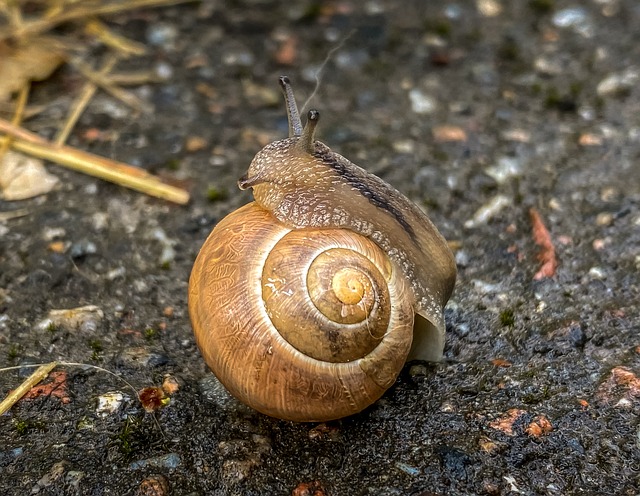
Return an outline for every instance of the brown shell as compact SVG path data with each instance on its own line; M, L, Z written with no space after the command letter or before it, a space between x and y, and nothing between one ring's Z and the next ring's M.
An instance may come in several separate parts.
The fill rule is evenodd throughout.
M406 360L411 345L414 312L411 291L399 269L372 241L349 230L327 229L319 236L316 230L290 228L279 222L267 211L252 202L225 217L213 230L196 259L189 283L189 310L197 342L208 365L232 394L258 411L279 418L300 421L322 421L339 418L359 412L377 400L394 381ZM273 273L266 259L275 256L279 261L294 260L301 245L309 247L313 260L324 250L347 250L359 252L380 269L382 280L388 284L388 301L381 297L368 307L373 312L378 304L388 304L379 318L372 315L370 325L376 319L385 321L386 328L382 331L370 328L372 339L361 339L364 334L356 332L347 339L364 342L362 351L341 352L342 345L331 346L331 342L341 339L339 328L325 323L319 324L320 342L325 338L329 343L316 359L298 350L304 347L309 330L299 314L313 313L313 305L307 310L293 310L289 303L273 307L267 304L274 292L292 299L309 298L294 286L293 276ZM299 335L294 340L274 328L270 313L285 321ZM338 261L337 271L345 266L337 257L327 257ZM310 264L306 262L298 269L303 274ZM293 236L293 241L282 242L289 235ZM357 324L347 323L344 327L350 329ZM326 248L319 248L320 242L326 244ZM379 283L373 277L371 286Z

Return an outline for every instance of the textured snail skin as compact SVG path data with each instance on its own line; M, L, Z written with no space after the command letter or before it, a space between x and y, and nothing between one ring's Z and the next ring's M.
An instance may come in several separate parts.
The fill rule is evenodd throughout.
M208 365L231 393L246 404L265 414L284 419L300 421L325 421L357 413L377 400L395 380L406 359L412 340L413 312L410 290L396 269L390 277L391 310L388 328L374 351L359 359L337 363L310 358L292 346L275 330L262 300L264 263L276 243L292 230L275 220L270 213L253 202L229 214L216 226L203 246L192 270L189 289L189 310L198 345ZM327 248L338 246L353 246L352 234L345 230L330 230L332 239ZM295 328L298 316L291 315L289 324ZM355 243L367 243L366 238L358 237ZM292 291L291 297L301 296ZM280 291L289 292L284 286Z
M408 357L436 361L442 358L445 330L443 310L453 290L456 274L454 258L446 242L424 212L394 188L313 139L319 113L311 110L303 130L288 79L281 78L289 119L290 137L268 145L255 156L246 175L238 181L240 189L252 188L255 200L224 218L210 234L195 261L189 283L189 310L196 340L207 364L232 394L260 412L279 418L300 421L326 421L357 413L376 401L393 383Z
M350 229L375 241L403 271L412 288L415 297L416 313L426 320L420 321L411 357L435 362L441 359L444 346L445 326L443 309L453 290L456 277L455 261L446 241L423 211L393 187L334 152L321 142L315 140L311 154L300 144L304 137L292 137L269 144L255 156L247 174L240 182L253 188L254 200L286 225L294 228L309 227L329 227Z

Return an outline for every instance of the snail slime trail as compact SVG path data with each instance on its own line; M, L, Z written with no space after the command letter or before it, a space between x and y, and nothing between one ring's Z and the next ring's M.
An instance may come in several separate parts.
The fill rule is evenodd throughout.
M289 137L269 144L256 154L246 174L237 181L241 189L252 188L255 201L226 216L212 231L196 259L189 283L189 310L196 339L206 363L233 395L252 407L274 417L299 421L323 421L355 414L373 403L393 384L408 357L435 360L441 359L445 332L443 309L451 294L457 276L453 256L442 236L424 213L396 189L314 139L320 113L310 109L303 127L288 77L280 77L289 123Z

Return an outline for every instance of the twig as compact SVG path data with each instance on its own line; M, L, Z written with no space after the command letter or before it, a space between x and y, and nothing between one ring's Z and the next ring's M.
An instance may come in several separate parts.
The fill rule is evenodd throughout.
M157 177L142 169L102 157L67 146L58 146L25 129L16 127L4 119L0 119L0 132L5 133L9 137L0 138L0 144L11 137L15 140L9 144L14 149L39 158L49 160L71 169L96 177L160 198L180 204L186 204L189 200L189 193L183 189L164 183Z
M94 18L88 21L85 26L85 32L96 37L105 45L119 52L126 57L133 55L140 56L146 54L146 47L142 44L113 33L106 25L97 19Z
M74 60L69 62L77 69L90 81L134 109L148 113L149 113L153 110L151 106L138 98L133 94L117 86L105 75L95 71L79 60Z
M4 400L0 404L0 415L3 415L33 387L45 378L58 364L55 361L41 366L33 373L21 384L14 390L10 392Z
M63 128L59 132L54 141L56 146L60 146L64 144L75 125L97 90L97 86L93 81L88 81L84 86L78 98L76 99ZM109 56L99 72L100 75L106 76L115 66L118 60L114 55Z
M43 17L36 20L23 22L21 25L13 25L0 30L0 41L13 37L17 39L22 39L34 36L50 30L63 23L80 19L85 17L109 14L113 14L137 8L172 5L189 2L194 0L132 0L124 2L117 2L99 3L86 1L84 2L79 2L75 5L70 5L63 9L59 6L55 7Z
M17 101L15 110L12 119L11 123L15 126L19 126L22 119L28 98L29 93L30 89L30 84L28 83L21 88ZM0 162L8 150L10 145L10 139L0 143Z
M17 218L23 217L30 214L30 210L25 208L21 209L17 209L12 211L0 212L0 222L11 220Z

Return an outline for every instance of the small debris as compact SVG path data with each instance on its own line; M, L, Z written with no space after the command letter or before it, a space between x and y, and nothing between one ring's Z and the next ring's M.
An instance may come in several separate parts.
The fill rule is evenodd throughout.
M146 478L140 484L138 491L138 496L168 496L170 493L170 487L168 479L162 475L154 475Z
M512 366L512 364L510 361L503 359L497 358L492 360L491 361L492 364L497 367L508 368Z
M174 376L170 375L166 375L163 382L162 387L163 391L168 395L173 395L179 390L180 386L178 380Z
M603 138L593 133L582 133L579 138L578 143L582 146L599 146L603 144Z
M146 459L133 462L128 467L133 470L151 468L157 468L174 469L181 465L182 462L181 457L178 453L169 453L164 455L153 457Z
M56 309L50 310L46 318L39 322L36 327L41 330L49 330L53 328L61 328L70 331L92 332L96 330L104 317L103 311L98 307L94 305L89 305L71 309Z
M482 436L479 441L479 446L482 451L486 453L491 454L496 452L501 448L498 444L486 436Z
M614 216L612 213L606 212L602 212L596 216L596 225L601 226L608 226L612 225L614 220Z
M159 259L159 266L166 269L170 268L175 259L176 253L174 247L177 243L176 239L169 238L163 229L159 227L157 227L151 230L150 237L157 241L161 248L161 253Z
M319 481L314 481L309 483L304 482L299 484L292 490L291 496L327 496Z
M504 195L499 194L495 196L477 210L472 218L468 220L464 223L464 227L469 229L477 227L485 224L502 210L506 207L512 204L511 199Z
M634 401L640 400L640 378L626 367L619 366L612 369L606 380L601 384L596 393L596 397L598 400L608 404L613 404L617 407L627 408L631 407Z
M67 375L66 371L62 370L49 373L50 382L35 386L23 396L23 399L34 399L43 396L51 396L59 398L63 404L67 404L71 402L71 398L68 396L67 389Z
M206 148L208 144L207 140L205 138L198 136L191 136L186 139L185 147L186 151L191 152L195 152L200 151Z
M409 97L411 104L412 111L418 114L430 114L434 112L436 108L436 101L430 96L423 93L420 89L414 88L409 91Z
M542 263L539 269L534 276L534 280L539 280L555 276L558 264L555 253L555 249L551 241L551 237L549 232L544 224L540 215L535 208L529 210L533 231L533 236L535 244L542 248L537 258Z
M297 51L298 41L296 36L290 35L284 38L277 51L274 56L276 63L289 66L294 64L296 60L297 56Z
M529 143L531 140L531 135L528 131L521 129L509 129L500 134L503 140L525 143Z
M14 151L7 151L3 157L0 157L0 191L4 200L9 201L23 200L44 194L50 192L59 182L57 177L47 172L43 165L43 161L37 158L29 157Z
M614 96L624 96L634 88L640 81L640 70L635 67L629 67L622 72L618 73L613 73L608 76L599 83L596 90L599 97Z
M534 437L540 437L553 431L553 427L551 423L544 415L540 415L535 417L531 423L526 427L525 431L529 436Z
M412 466L405 463L396 461L395 464L396 467L407 474L412 476L416 476L420 474L420 470L417 468Z
M553 24L557 27L571 29L576 32L587 38L591 37L593 35L594 27L593 22L586 9L582 7L575 7L558 10L553 16L552 19Z
M504 476L503 478L509 485L509 491L519 494L526 494L521 490L517 487L515 478L512 476Z
M502 184L512 177L518 177L521 175L523 168L523 164L521 160L511 157L501 157L495 166L489 167L485 170L485 173L494 179L498 184Z
M152 413L161 408L167 406L170 402L170 398L166 396L164 390L158 387L147 387L139 391L138 394L139 399L144 409L148 413Z
M234 459L225 460L222 467L223 477L227 480L239 482L249 477L251 470L255 467L260 465L259 457L255 456L251 456L250 458L242 460Z
M7 411L36 385L46 377L57 366L57 362L54 361L39 367L22 383L14 390L9 392L4 400L0 404L0 416L7 412Z
M467 142L467 135L464 129L460 127L456 126L437 126L432 129L433 136L436 142Z
M31 494L36 494L40 492L44 489L49 487L61 479L64 474L66 470L66 465L69 463L65 461L59 461L53 465L49 471L42 477L38 480L31 490Z
M325 423L320 423L309 431L308 435L310 440L319 439L327 439L332 441L338 439L339 431L337 427L328 425Z
M527 413L525 410L517 409L514 408L507 411L505 415L489 423L489 427L501 431L506 434L510 436L514 436L513 425L518 418L523 415Z
M122 393L118 392L108 392L98 397L98 402L96 412L100 417L105 417L109 415L114 413L119 410L125 401L128 401L128 397Z
M501 14L502 10L502 5L496 0L476 0L476 3L479 13L485 17L495 17Z

